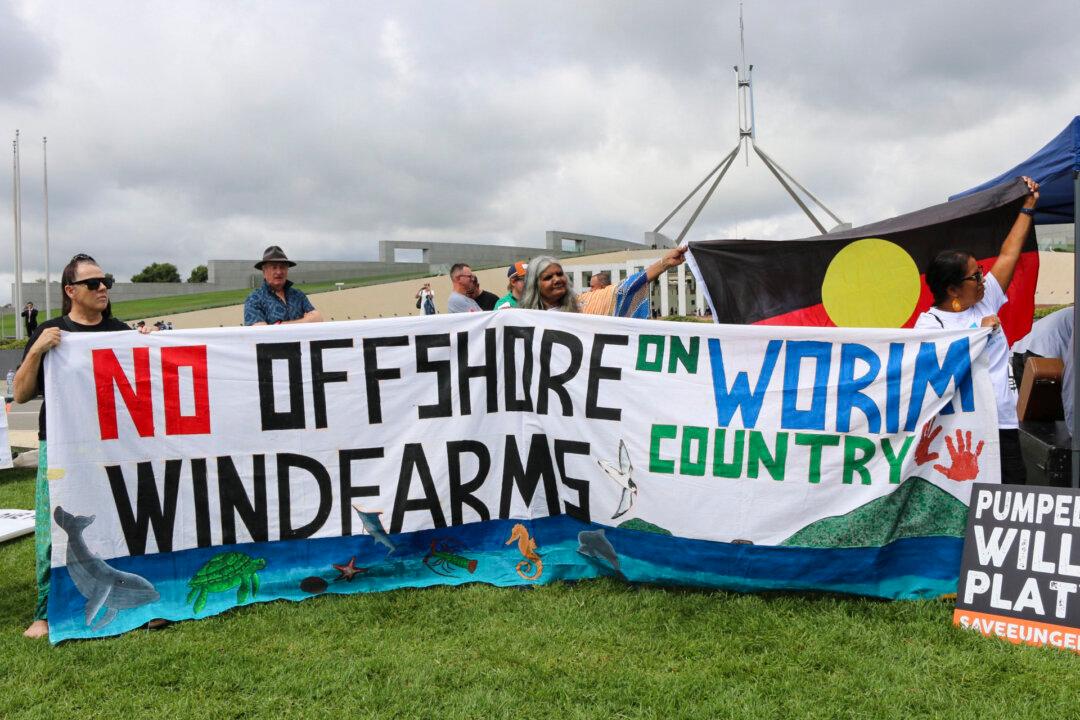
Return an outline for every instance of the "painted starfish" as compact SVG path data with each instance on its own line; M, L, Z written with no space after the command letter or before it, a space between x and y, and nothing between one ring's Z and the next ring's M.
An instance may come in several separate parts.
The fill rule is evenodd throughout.
M340 565L335 563L331 566L341 574L334 581L346 580L350 582L358 575L367 571L367 568L357 568L355 562L355 557L352 557L347 564Z

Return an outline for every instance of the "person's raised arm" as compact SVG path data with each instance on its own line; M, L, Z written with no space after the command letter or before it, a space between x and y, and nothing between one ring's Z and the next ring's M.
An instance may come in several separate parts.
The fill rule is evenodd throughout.
M1011 229L1003 242L996 260L990 271L997 281L1003 292L1007 291L1012 278L1026 238L1032 226L1033 218L1031 214L1024 211L1034 209L1038 200L1038 183L1028 177L1024 177L1030 193L1025 199L1020 212Z
M671 249L660 259L646 268L646 272L647 278L650 283L656 280L663 272L681 265L685 260L685 254L689 246L684 246Z

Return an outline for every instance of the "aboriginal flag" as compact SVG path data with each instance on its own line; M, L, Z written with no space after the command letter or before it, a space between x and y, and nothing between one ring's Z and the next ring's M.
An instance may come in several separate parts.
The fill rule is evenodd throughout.
M850 230L800 240L780 241L744 240L715 240L690 243L691 267L702 286L717 323L861 327L911 327L920 313L931 305L931 295L925 283L925 270L940 251L951 248L971 253L985 272L993 266L1003 241L1016 220L1028 187L1018 179L963 198ZM1030 231L1007 293L1009 300L999 313L1009 344L1030 332L1039 264L1034 230Z

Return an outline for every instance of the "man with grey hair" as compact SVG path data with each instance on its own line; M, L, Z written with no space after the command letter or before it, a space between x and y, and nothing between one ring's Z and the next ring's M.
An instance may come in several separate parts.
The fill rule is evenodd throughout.
M477 280L469 265L462 263L457 263L450 268L450 277L453 290L448 297L448 313L481 312L482 308L472 297L477 291L479 287Z
M611 285L610 273L606 271L601 271L591 276L589 283L590 290L599 290Z

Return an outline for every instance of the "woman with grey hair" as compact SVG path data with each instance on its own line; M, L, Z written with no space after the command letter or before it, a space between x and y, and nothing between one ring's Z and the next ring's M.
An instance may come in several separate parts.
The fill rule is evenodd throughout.
M662 273L683 263L686 247L669 249L662 258L653 263L644 270L631 275L622 283L578 294L574 291L558 260L550 256L540 256L529 261L525 281L525 287L520 304L525 309L549 310L645 319L650 318L650 286Z
M539 256L530 260L527 265L525 286L519 306L526 309L547 310L554 310L566 312L578 312L577 295L570 286L560 263L553 256Z

